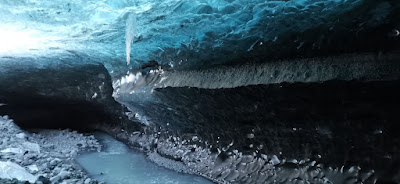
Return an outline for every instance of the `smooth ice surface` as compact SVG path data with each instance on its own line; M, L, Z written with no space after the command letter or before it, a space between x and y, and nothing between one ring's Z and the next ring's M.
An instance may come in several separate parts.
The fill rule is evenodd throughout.
M103 181L107 183L118 184L140 184L144 183L163 184L192 184L190 183L206 184L211 182L203 178L196 176L178 173L161 167L147 160L143 154L129 150L127 146L108 135L103 133L95 133L95 137L102 143L105 148L100 152L96 152L84 153L76 158L77 162L94 178L100 181Z

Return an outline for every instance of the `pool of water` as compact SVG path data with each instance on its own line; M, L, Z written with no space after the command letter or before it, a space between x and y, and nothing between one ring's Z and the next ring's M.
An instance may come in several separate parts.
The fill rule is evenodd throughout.
M93 178L99 181L102 181L108 184L210 184L213 182L201 177L192 175L179 173L159 166L147 159L143 153L138 152L131 150L123 143L104 133L97 132L93 135L100 141L104 148L101 152L93 152L83 153L77 156L76 160L89 174Z

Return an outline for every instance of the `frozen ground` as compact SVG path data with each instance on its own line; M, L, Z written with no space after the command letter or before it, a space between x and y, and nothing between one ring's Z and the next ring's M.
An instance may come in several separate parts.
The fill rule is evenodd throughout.
M97 181L90 179L80 166L75 163L73 158L81 151L100 150L100 145L96 139L92 136L86 136L75 131L63 130L41 130L36 133L29 133L22 130L7 116L0 116L0 183L23 183L19 181L28 181L31 183L76 183L87 184L98 183Z

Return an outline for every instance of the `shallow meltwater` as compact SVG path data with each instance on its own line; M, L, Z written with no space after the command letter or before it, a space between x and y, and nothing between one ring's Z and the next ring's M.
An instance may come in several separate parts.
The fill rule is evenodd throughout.
M204 178L198 176L179 173L159 166L147 159L143 153L138 152L131 150L123 143L104 133L96 132L94 135L100 142L103 146L103 150L100 152L93 152L83 153L76 158L76 160L88 173L92 178L110 184L193 184L206 184L213 183Z

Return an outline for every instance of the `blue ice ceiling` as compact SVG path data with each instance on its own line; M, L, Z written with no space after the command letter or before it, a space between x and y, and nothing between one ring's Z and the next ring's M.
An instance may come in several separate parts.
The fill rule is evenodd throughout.
M182 65L193 63L200 64L210 62L223 63L234 59L261 46L266 42L278 42L287 32L299 32L316 27L322 24L330 26L330 29L335 29L334 22L340 21L335 15L351 10L365 2L361 0L290 0L286 1L250 0L106 0L41 0L2 0L0 7L0 57L36 57L56 58L71 57L112 63L116 65L125 65L128 59L134 67L149 60L155 60L163 64L178 67ZM383 20L391 7L390 3L382 2L375 10L372 6L370 24ZM304 42L292 38L297 48L301 48ZM130 58L125 57L130 53Z

